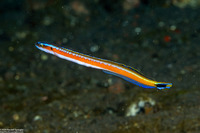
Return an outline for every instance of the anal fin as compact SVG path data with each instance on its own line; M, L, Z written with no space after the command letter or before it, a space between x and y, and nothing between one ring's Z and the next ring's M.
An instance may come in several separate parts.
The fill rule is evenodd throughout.
M103 70L104 73L110 74L121 78L136 85L140 86L144 88L156 88L153 86L148 86L138 82L132 79L127 77L120 74L115 73L110 71Z

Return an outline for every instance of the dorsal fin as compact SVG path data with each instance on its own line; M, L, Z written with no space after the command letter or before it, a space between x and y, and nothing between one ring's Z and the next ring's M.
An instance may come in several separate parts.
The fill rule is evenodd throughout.
M122 64L121 65L129 69L134 71L139 74L145 77L147 77L145 75L136 69L130 66L129 66Z

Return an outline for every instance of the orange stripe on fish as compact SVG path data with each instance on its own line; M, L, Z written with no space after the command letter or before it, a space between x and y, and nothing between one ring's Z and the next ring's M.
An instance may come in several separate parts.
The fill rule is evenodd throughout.
M85 66L103 70L103 72L117 76L124 79L125 80L142 87L145 88L152 88L163 89L172 87L172 83L162 82L158 82L147 78L142 74L135 69L129 66L107 60L87 55L68 49L56 46L55 45L42 42L38 42L35 44L37 48L48 53L55 55L59 57Z

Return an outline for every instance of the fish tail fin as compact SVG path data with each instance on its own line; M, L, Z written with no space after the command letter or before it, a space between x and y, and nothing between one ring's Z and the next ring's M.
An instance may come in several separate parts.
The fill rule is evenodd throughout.
M157 89L161 90L162 89L166 89L167 88L168 89L172 87L172 83L160 82L156 83L155 82L155 86L157 87Z

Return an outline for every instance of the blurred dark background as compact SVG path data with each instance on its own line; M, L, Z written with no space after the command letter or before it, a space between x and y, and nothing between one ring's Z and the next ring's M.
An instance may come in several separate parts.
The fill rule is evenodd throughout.
M200 25L199 8L200 4L199 0L95 0L0 0L0 7L0 116L0 128L19 128L24 129L24 132L97 132L111 132L115 133L130 132L199 132L200 128L199 80L200 72L200 49L199 45L200 39ZM110 60L132 66L140 71L149 78L160 81L173 82L173 88L165 90L147 89L139 87L115 77L96 70L75 64L58 58L38 50L34 45L37 41L42 41L60 46L97 57Z

